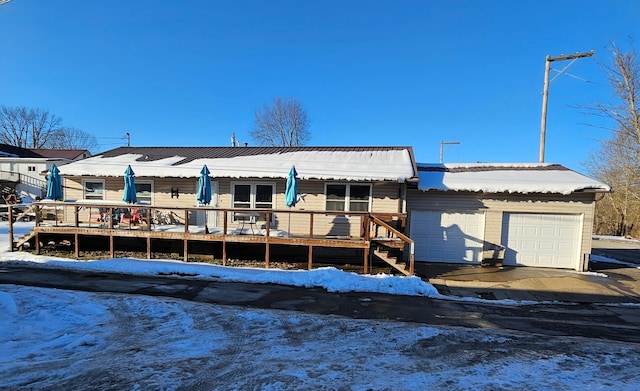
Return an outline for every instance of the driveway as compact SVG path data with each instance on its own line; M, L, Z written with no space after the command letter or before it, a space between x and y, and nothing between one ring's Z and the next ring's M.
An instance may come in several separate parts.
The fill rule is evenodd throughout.
M592 240L592 254L601 256L629 263L640 265L640 241L622 240L614 240L600 238Z

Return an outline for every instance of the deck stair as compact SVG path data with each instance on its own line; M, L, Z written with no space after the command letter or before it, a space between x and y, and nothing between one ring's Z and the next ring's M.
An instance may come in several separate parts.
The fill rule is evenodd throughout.
M374 255L388 264L401 273L408 276L413 274L409 272L407 264L402 260L402 253L396 249L385 248L382 246L377 246L373 252Z
M414 242L397 228L376 216L370 216L371 242L374 255L400 272L405 275L410 276L414 274ZM408 250L410 252L406 257L404 253Z
M35 236L35 230L31 230L31 231L17 240L14 244L14 249L20 249Z

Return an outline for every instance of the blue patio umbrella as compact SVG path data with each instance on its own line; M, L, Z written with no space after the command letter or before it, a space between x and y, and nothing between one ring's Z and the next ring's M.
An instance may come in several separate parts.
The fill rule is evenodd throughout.
M298 174L294 166L292 166L289 173L286 184L285 193L285 203L287 207L292 207L296 205L298 196L298 183L297 176Z
M286 184L285 193L285 203L287 207L291 207L295 206L297 202L298 192L298 183L297 176L298 174L294 166L292 166L289 173ZM289 212L288 221L288 232L290 235L290 220L291 216Z
M130 203L136 203L137 201L135 182L135 174L130 165L129 164L124 173L125 174L124 179L124 188L123 201Z
M196 199L200 205L208 205L211 201L212 196L211 191L211 181L209 176L210 172L205 164L200 172L200 176L198 180L198 184L197 195Z
M48 173L47 184L47 188L46 199L55 200L63 200L62 184L62 180L59 174L59 170L54 163L50 168Z

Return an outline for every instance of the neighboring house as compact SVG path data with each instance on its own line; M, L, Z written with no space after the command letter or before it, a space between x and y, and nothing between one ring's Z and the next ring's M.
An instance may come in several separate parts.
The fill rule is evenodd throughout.
M196 195L198 178L204 164L210 169L213 192L211 207L285 210L285 189L287 176L291 167L295 166L298 173L300 201L293 210L344 212L406 213L406 183L418 178L412 147L375 147L121 147L60 167L64 182L64 195L66 200L121 201L123 196L123 181L125 169L130 165L135 173L135 181L138 201L160 207L197 207ZM316 235L359 236L361 231L360 218L327 214L314 223ZM273 228L280 228L288 222L292 233L308 230L308 223L299 220L309 217L303 215L282 217L275 214L270 223ZM206 222L209 227L222 225L221 213L208 213ZM234 223L235 215L229 214L230 223ZM265 215L259 215L258 220L264 222Z
M69 162L74 161L85 159L91 156L91 154L88 150L80 149L44 149L40 148L38 149L29 149L33 152L43 157L53 159L64 159L65 162Z
M4 196L8 193L15 193L17 197L25 201L38 199L42 197L46 191L46 173L54 163L59 166L91 155L87 150L62 150L40 149L27 149L4 144L0 144L0 180L2 183L2 192Z
M591 245L595 203L603 193L610 191L610 187L557 164L500 164L479 163L475 164L418 164L419 180L418 185L408 190L407 200L409 213L408 234L415 242L415 261L479 264L488 260L501 262L505 265L516 265L574 269L582 272L587 268Z

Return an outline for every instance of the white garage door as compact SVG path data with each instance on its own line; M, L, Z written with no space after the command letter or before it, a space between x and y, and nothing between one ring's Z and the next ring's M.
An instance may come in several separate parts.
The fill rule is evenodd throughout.
M517 265L574 269L579 266L580 256L580 234L582 230L582 220L580 215L544 214L504 213L502 227L502 244L506 247L504 265Z
M458 263L481 263L484 239L484 213L468 212L455 212L423 211L413 210L411 214L411 220L410 227L411 237L415 242L415 261L428 261Z

